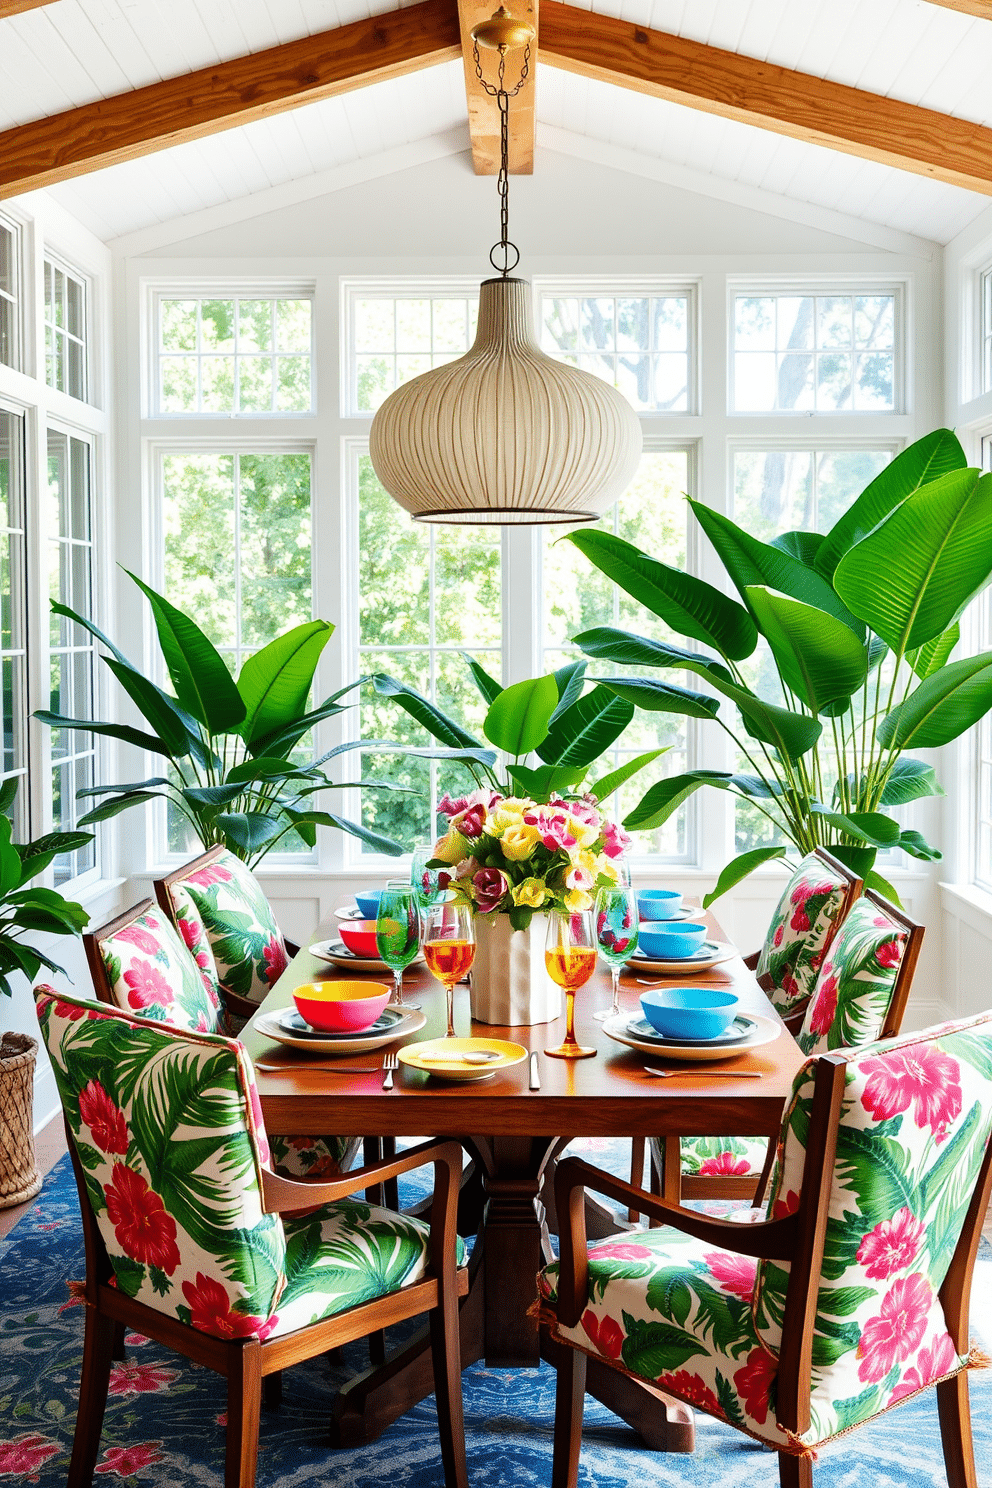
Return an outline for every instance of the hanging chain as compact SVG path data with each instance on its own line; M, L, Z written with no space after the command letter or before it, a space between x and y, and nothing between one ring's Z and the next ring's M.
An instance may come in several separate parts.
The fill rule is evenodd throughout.
M508 107L510 99L518 95L528 78L531 48L529 43L525 48L520 77L512 91L505 88L505 47L499 47L498 86L488 83L483 74L479 51L479 42L474 41L474 58L477 78L486 93L497 100L500 116L500 166L497 183L500 200L500 241L491 248L489 258L494 267L505 279L520 260L519 249L508 238ZM510 259L511 249L514 257Z

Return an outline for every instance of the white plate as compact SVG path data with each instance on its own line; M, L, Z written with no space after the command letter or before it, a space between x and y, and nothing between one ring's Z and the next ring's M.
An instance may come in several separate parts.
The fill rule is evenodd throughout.
M676 913L668 917L651 919L643 914L639 915L642 924L658 927L686 920L703 915L704 911L697 906L688 906L682 905Z
M338 908L333 911L335 917L342 920L357 920L366 918L356 905L349 908Z
M426 1016L422 1011L410 1009L402 1020L387 1030L375 1035L362 1035L352 1038L332 1036L325 1039L314 1035L297 1036L280 1027L281 1010L257 1014L252 1021L255 1027L264 1037L295 1049L332 1054L347 1054L362 1053L377 1049L420 1030L427 1022Z
M366 958L357 956L348 949L342 941L336 939L314 943L307 948L309 953L319 959L332 964L358 970L389 971L388 965L378 958ZM418 951L410 965L416 965L422 963L424 959L422 951Z
M518 1044L504 1040L481 1037L465 1038L439 1038L408 1045L398 1051L400 1063L444 1080L455 1081L477 1081L492 1078L494 1074L516 1065L527 1058L527 1050ZM496 1051L501 1057L487 1065L461 1064L454 1062L432 1062L429 1056L433 1051L441 1054L471 1052Z
M755 1019L739 1013L727 1031L711 1039L696 1038L680 1039L660 1034L655 1030L646 1017L632 1017L628 1022L627 1031L631 1036L657 1045L662 1052L669 1044L682 1045L697 1045L710 1048L741 1045L755 1028Z
M629 970L646 971L662 975L679 975L700 973L740 955L737 948L725 942L708 941L690 957L674 959L652 959L635 952L626 964Z
M774 1041L781 1033L781 1025L763 1016L754 1016L755 1029L749 1037L736 1043L719 1047L692 1045L666 1044L663 1048L656 1042L637 1038L630 1034L627 1027L630 1017L630 1013L624 1012L604 1022L604 1033L619 1043L657 1057L687 1062L709 1062L731 1059L746 1051Z

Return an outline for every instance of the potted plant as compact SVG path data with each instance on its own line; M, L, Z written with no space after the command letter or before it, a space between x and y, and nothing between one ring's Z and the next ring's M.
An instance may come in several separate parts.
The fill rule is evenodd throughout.
M18 788L18 780L9 780L0 785L0 995L11 996L11 977L22 972L32 983L43 965L55 973L64 969L24 939L31 934L78 935L89 921L81 905L65 900L57 891L30 884L60 853L72 851L93 839L87 832L53 833L25 844L14 844L10 814ZM17 1032L5 1032L0 1045L0 1209L22 1203L39 1191L42 1179L36 1167L32 1117L34 1073L38 1044L31 1036Z
M688 504L726 569L739 601L691 575L670 567L610 533L585 529L567 535L594 565L691 643L686 649L609 627L597 627L572 638L587 655L625 667L689 673L689 686L641 675L604 675L598 685L646 711L679 713L715 723L726 731L747 764L737 771L692 770L654 784L623 821L627 830L653 829L703 786L730 792L757 807L781 840L735 857L703 902L707 906L764 861L784 855L790 842L803 854L822 844L885 894L896 895L873 866L879 849L899 848L922 861L941 856L918 830L902 827L891 812L918 798L943 794L932 766L909 751L936 748L955 739L992 708L992 652L953 661L962 611L992 578L992 476L970 467L954 433L939 429L906 449L879 474L826 535L794 530L765 544L697 500ZM761 697L747 682L742 666L761 642L768 646L778 684L776 697Z

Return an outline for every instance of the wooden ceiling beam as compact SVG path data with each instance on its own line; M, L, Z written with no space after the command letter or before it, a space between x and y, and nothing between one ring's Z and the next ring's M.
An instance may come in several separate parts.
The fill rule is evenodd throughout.
M500 155L500 123L497 102L484 89L477 76L471 31L481 22L489 18L496 6L496 0L458 0L468 113L474 171L478 175L498 174ZM508 112L508 144L510 174L532 174L534 158L537 40L531 46L528 78L518 95L510 100ZM538 22L538 0L509 0L514 19L529 22L536 30ZM522 50L507 54L507 88L515 86L523 56ZM496 61L494 53L479 49L485 80L496 83Z
M55 3L55 0L0 0L0 19L8 18L28 10Z
M930 0L931 4L951 9L983 19L992 20L992 0Z
M992 196L992 129L930 110L562 3L546 3L541 12L540 39L542 61L586 77L590 77L973 190Z
M423 0L415 6L347 25L12 128L0 135L0 198L49 185L149 153L462 56L455 0Z

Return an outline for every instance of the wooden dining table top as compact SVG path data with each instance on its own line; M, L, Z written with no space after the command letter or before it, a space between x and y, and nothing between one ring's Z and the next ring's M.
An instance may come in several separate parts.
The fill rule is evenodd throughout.
M529 1059L478 1082L452 1083L401 1065L391 1091L383 1091L382 1054L446 1032L444 988L421 966L408 968L403 983L410 997L421 1003L427 1020L425 1027L375 1052L337 1056L295 1051L264 1036L250 1020L240 1035L252 1059L282 1065L277 1073L259 1070L256 1077L266 1123L271 1132L334 1131L343 1135L458 1135L472 1131L537 1137L571 1133L584 1136L664 1135L675 1132L699 1135L774 1135L779 1129L783 1106L804 1056L742 961L737 957L703 974L658 978L659 985L715 986L738 994L742 1011L771 1019L781 1030L774 1041L705 1067L678 1063L623 1046L609 1037L591 1013L609 1004L609 977L599 971L576 995L576 1037L597 1049L597 1057L575 1061L547 1058L542 1051L563 1041L564 1014L555 1022L526 1027L500 1027L471 1022L467 985L455 989L455 1033L508 1039L539 1055L540 1090L529 1090ZM348 971L315 958L304 946L261 1006L262 1013L292 1006L292 990L303 982L348 980L391 981L388 973ZM621 978L621 1009L637 1012L642 972L630 972ZM331 917L314 931L314 943L334 937L338 921ZM709 1077L704 1070L758 1072L760 1079ZM677 1071L675 1078L660 1079L644 1072L645 1063ZM343 1071L367 1064L375 1072L352 1074ZM716 920L706 915L712 935L722 938Z

